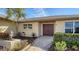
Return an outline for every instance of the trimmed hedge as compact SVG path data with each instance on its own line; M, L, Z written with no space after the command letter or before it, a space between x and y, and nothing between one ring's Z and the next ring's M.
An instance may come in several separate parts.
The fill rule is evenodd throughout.
M55 33L54 35L54 39L59 41L64 40L79 40L79 34L66 33Z

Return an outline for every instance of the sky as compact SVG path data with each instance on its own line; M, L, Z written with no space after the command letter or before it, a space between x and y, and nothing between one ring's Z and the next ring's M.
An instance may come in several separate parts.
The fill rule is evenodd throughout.
M25 10L26 18L32 18L39 17L50 16L63 15L79 15L79 8L26 8ZM5 9L1 8L0 9L0 14L5 15L6 12Z

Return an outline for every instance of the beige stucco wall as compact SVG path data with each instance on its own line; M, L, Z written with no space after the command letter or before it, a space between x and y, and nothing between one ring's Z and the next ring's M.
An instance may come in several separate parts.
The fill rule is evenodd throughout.
M16 23L11 21L3 20L0 19L0 32L6 32L10 33L12 30L14 32L14 36L15 36L17 32L16 31Z
M25 36L31 37L33 32L34 33L37 35L35 36L42 36L43 34L43 24L54 24L54 33L59 32L65 33L63 32L65 32L64 28L65 30L65 22L69 22L74 21L72 22L78 21L79 21L79 20L61 20L63 21L58 21L52 22L54 21L48 22L30 22L20 23L19 25L19 29L18 29L20 33L25 32L25 33L24 37ZM23 28L23 24L32 24L33 28L31 29L25 29Z
M26 22L24 23L19 23L19 29L18 29L20 33L24 36L25 36L31 37L33 32L34 34L35 32L36 36L39 36L39 22ZM32 24L32 29L27 29L29 28L25 29L24 30L23 24ZM25 34L25 35L22 34L23 31Z
M55 28L54 33L59 32L64 32L64 22L66 21L56 21L56 23L54 25Z
M65 32L64 28L65 30L65 22L72 22L79 21L79 20L63 20L61 21L56 21L55 25L53 26L55 26L55 30L54 33L59 32L65 33L63 32Z
M31 22L19 23L19 30L18 28L19 31L22 35L23 36L31 37L33 32L34 34L35 32L36 36L43 36L43 24L54 24L56 23L52 21L50 22ZM32 24L32 29L27 29L29 28L25 29L24 30L23 24ZM25 35L22 34L24 31ZM55 28L54 29L55 31Z

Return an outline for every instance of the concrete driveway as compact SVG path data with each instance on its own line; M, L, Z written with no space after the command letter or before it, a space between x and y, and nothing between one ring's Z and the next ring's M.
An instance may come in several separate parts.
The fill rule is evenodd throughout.
M49 36L42 36L44 37L40 37L36 39L35 40L33 43L33 45L27 50L30 51L47 51L50 46L52 41L53 41L53 37Z

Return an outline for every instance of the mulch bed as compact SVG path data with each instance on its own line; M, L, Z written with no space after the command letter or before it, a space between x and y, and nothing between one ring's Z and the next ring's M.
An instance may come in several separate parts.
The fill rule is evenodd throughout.
M37 38L35 37L23 37L19 36L21 37L13 37L16 39L27 40L27 41L30 45L31 42L32 45L32 42Z

